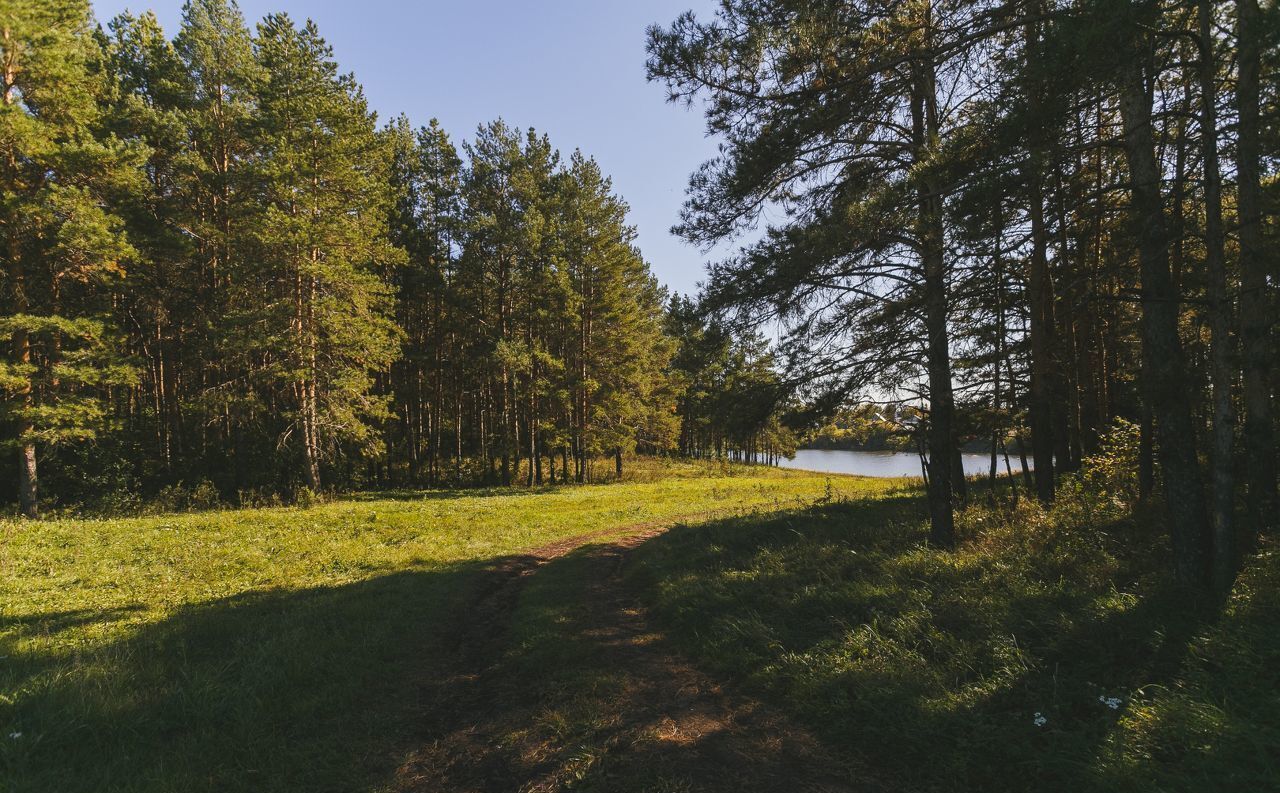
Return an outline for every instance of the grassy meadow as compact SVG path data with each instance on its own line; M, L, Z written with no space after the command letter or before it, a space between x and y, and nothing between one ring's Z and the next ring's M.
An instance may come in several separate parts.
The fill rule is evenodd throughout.
M962 544L954 554L927 547L923 497L904 482L757 469L650 463L633 468L631 482L563 488L408 492L354 497L317 506L0 525L0 791L362 791L434 789L412 769L467 760L470 724L488 730L486 746L509 757L508 778L540 778L549 789L612 791L769 789L759 775L788 769L789 757L742 757L740 782L698 761L697 741L681 750L652 718L669 658L644 647L669 647L733 691L759 698L821 741L851 778L901 790L1275 790L1280 768L1280 555L1268 546L1252 553L1228 601L1196 600L1169 585L1159 515L1130 509L1102 481L1067 489L1053 509L977 496L960 517ZM565 541L582 546L538 568L502 611L501 631L473 613L492 571L530 549ZM489 667L490 700L457 700L444 728L427 690L449 690L459 657ZM599 555L625 528L674 525L615 561ZM629 612L601 600L601 575L615 576L649 621L628 629Z
M856 481L763 469L717 469L678 463L652 463L621 484L538 490L440 491L373 495L310 507L174 514L125 519L0 522L0 791L377 790L416 741L421 691L449 640L446 617L464 607L470 590L498 560L565 538L643 523L792 508L836 495Z
M959 515L963 541L955 554L927 548L922 498L906 490L789 513L737 517L673 530L640 548L630 571L678 645L706 669L776 703L877 778L909 790L1255 791L1280 789L1280 553L1269 547L1252 554L1226 603L1199 600L1171 587L1158 515L1129 516L1108 489L1068 489L1052 510L1026 502L992 508L981 502Z

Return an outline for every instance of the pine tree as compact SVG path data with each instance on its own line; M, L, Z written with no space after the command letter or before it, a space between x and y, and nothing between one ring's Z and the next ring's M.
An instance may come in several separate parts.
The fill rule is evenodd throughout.
M1251 461L1247 468L1249 511L1256 532L1275 525L1278 498L1272 374L1275 366L1273 318L1276 281L1275 254L1267 255L1264 239L1260 102L1264 32L1264 24L1257 0L1236 0L1236 32L1239 60L1235 102L1239 121L1236 167L1238 176L1239 264L1241 274L1240 331L1243 356L1244 442Z
M670 396L664 393L663 373L673 352L662 328L663 295L634 244L636 232L626 224L627 205L612 192L612 186L596 162L575 151L570 163L565 184L565 262L574 298L577 343L568 353L569 388L574 395L576 423L573 431L581 473L588 455L613 454L616 476L622 476L622 457L642 442L660 448L670 444L672 425L666 419Z
M788 363L841 392L871 385L893 387L902 371L874 365L879 359L912 359L929 403L929 498L933 543L946 548L954 544L953 499L963 495L963 479L954 476L959 457L949 333L952 263L948 261L944 205L955 179L946 162L943 140L961 124L961 115L942 103L967 80L965 51L983 30L978 10L969 4L844 2L786 3L725 2L710 22L686 13L668 29L650 29L648 76L667 83L672 101L706 97L709 130L725 137L725 149L693 176L679 233L691 242L708 245L734 239L758 223L765 208L779 207L785 220L737 256L712 267L707 304L758 323L780 323L799 359Z
M408 253L405 266L391 268L388 276L395 295L397 325L404 331L402 355L390 374L397 423L392 442L407 462L410 481L417 481L424 457L430 482L437 480L446 451L454 457L455 467L461 463L461 376L464 366L460 339L466 335L455 296L457 259L455 249L460 244L461 200L461 161L448 136L435 119L415 133L403 116L387 129L393 151L391 177L394 199L390 223L391 241ZM445 450L445 425L450 424L453 437Z
M373 427L387 416L385 400L372 394L374 372L388 367L396 355L397 330L389 316L389 296L378 276L380 268L401 262L403 253L387 241L388 151L360 90L351 77L339 75L330 50L311 21L299 29L286 15L271 15L259 26L254 55L267 78L261 86L252 134L252 181L258 212L248 221L256 263L236 292L233 320L246 368L281 413L280 439L299 450L307 487L322 489L321 465L337 456L343 443L374 454L380 442Z
M103 318L110 305L109 297L135 253L124 237L121 219L110 210L114 198L142 189L137 178L142 152L102 133L101 105L109 89L102 66L103 53L91 33L89 3L72 0L10 0L0 7L0 88L0 188L4 197L0 250L3 263L5 314L0 334L10 342L0 375L5 421L12 424L11 444L18 449L21 511L30 518L38 516L38 455L41 447L92 437L105 412L105 387L129 382L133 376Z
M143 172L149 188L139 200L123 208L129 233L147 266L132 270L116 314L132 339L135 353L146 361L135 409L128 418L139 445L137 455L157 470L142 469L143 479L175 481L211 477L233 492L249 485L247 435L251 435L252 404L241 373L225 364L237 359L224 353L232 285L237 283L245 245L238 236L247 207L244 175L248 157L248 122L255 102L254 91L261 74L253 58L249 31L233 1L199 0L185 5L182 28L173 42L166 40L153 14L123 15L110 22L109 60L116 87L111 110L111 130L119 136L145 140L151 155Z
M188 346L199 334L191 319L203 315L190 265L194 260L187 195L181 188L186 169L184 155L188 130L180 111L185 101L183 64L153 14L121 15L108 24L110 35L105 44L114 86L106 120L112 135L144 142L149 155L143 173L147 187L118 208L141 265L130 269L114 314L132 342L131 351L144 363L136 392L138 406L125 420L137 442L137 473L141 478L172 477L183 442L182 407L184 394L177 393L177 384L182 382Z
M793 453L797 445L797 436L784 422L792 417L805 421L799 406L788 402L791 392L779 376L770 346L761 335L749 331L736 334L687 297L677 296L671 299L665 311L665 332L675 346L666 377L675 400L675 414L678 419L678 449L681 454L697 458L713 457L773 461ZM823 415L823 409L811 404L817 415Z
M254 460L276 447L269 441L253 444L261 423L256 414L260 407L248 383L235 327L230 321L244 286L251 282L252 215L258 194L250 183L253 142L251 136L258 89L266 76L254 56L250 31L234 0L190 0L184 5L182 26L173 44L183 67L182 95L178 108L187 137L178 162L181 169L176 189L180 205L176 223L192 241L182 288L192 306L186 317L181 303L171 309L175 331L175 345L181 349L182 374L174 375L176 398L191 415L177 431L180 438L192 432L186 427L199 427L199 438L186 440L194 475L213 475L235 492L256 482Z

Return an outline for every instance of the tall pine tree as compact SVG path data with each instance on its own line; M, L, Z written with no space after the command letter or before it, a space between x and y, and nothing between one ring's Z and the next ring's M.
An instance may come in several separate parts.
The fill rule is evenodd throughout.
M377 274L382 267L400 262L404 254L387 240L388 151L360 89L349 75L339 75L331 50L310 21L300 28L284 15L271 15L259 26L254 53L267 78L261 85L251 140L255 213L248 219L254 262L235 291L232 313L243 364L280 417L279 442L297 450L307 487L322 489L322 466L345 447L375 453L380 442L374 427L387 416L386 400L373 393L373 373L385 369L396 356L397 330L390 316L390 296Z
M76 0L9 0L0 7L0 191L2 198L0 232L4 309L0 335L8 341L0 373L5 421L13 426L6 445L19 453L19 493L22 512L31 518L38 515L38 460L41 449L67 441L92 437L105 412L105 387L130 381L134 372L120 357L105 318L111 295L135 252L125 239L120 218L110 210L120 197L140 189L140 151L102 133L101 107L108 91L101 47L92 35L89 3Z

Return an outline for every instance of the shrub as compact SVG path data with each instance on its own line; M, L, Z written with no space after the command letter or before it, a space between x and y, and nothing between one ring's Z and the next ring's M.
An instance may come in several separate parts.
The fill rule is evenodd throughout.
M189 512L210 510L220 508L223 504L220 493L214 484L206 479L203 479L189 486L182 482L167 486L158 493L150 504L151 512Z

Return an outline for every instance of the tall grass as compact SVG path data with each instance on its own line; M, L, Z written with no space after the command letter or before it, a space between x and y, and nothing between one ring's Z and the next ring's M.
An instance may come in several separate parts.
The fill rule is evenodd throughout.
M739 518L675 531L644 548L634 574L682 645L700 661L773 700L885 777L915 787L953 790L1244 790L1276 789L1280 698L1276 560L1269 550L1250 560L1221 619L1217 603L1175 590L1164 573L1168 564L1159 513L1135 506L1134 433L1124 427L1047 510L1029 499L977 499L958 517L963 543L954 554L928 548L921 497L914 493L884 494L776 515Z

